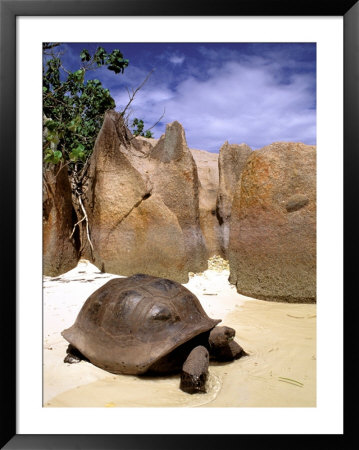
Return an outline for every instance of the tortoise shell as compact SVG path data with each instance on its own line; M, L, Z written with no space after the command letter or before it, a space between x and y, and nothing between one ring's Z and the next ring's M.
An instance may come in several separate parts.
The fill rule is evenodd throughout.
M73 326L63 331L62 336L82 353L93 364L112 373L135 374L145 373L150 367L182 345L199 335L210 330L218 324L221 320L214 320L208 317L196 296L183 286L175 281L142 274L137 274L130 277L112 279L96 291L87 299L79 313Z

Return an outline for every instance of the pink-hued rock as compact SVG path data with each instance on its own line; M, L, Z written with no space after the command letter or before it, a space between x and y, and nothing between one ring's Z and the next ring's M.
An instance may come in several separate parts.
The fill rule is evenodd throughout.
M124 126L121 115L113 111L108 111L105 116L103 125L96 141L90 163L89 176L89 184L86 196L85 206L88 211L91 240L93 244L94 265L107 272L124 275L131 275L139 272L173 279L185 283L188 279L187 263L183 233L176 216L164 203L160 196L153 191L148 183L125 155L124 149L131 151L132 137Z
M185 134L182 125L176 121L167 125L165 133L151 150L148 159L148 168L150 180L153 186L152 192L158 194L162 199L164 203L176 216L183 233L187 260L188 271L197 272L207 268L207 252L200 224L199 197L199 183L197 167L186 141Z
M253 152L250 156L244 168L233 199L230 223L229 258L231 275L229 280L236 284L238 292L248 296L266 300L292 302L316 302L316 148L302 143L278 142Z
M221 248L220 231L220 227L216 213L216 205L218 189L218 154L209 152L202 150L190 149L197 166L198 175L200 183L199 188L199 198L200 224L207 248L208 258L215 255L224 256Z
M229 224L234 193L241 174L247 160L247 159L252 152L251 148L245 144L229 144L227 140L220 149L218 161L219 171L219 184L216 209L218 220L220 224L220 233L222 254L227 256L228 243L229 239Z
M189 149L197 167L197 172L199 181L198 186L199 216L201 229L204 239L207 251L207 257L215 255L222 255L220 241L220 228L218 220L216 216L216 206L218 187L218 154L196 149ZM126 155L133 165L147 181L150 186L153 186L152 174L156 165L152 160L148 158L149 154L153 148L158 143L158 139L140 137L136 137L135 141L136 149L125 149Z

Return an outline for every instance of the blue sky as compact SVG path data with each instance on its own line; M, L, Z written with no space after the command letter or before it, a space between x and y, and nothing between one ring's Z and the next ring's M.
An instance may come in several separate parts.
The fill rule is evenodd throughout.
M189 147L216 152L227 139L231 143L245 143L254 149L279 141L293 141L316 145L316 45L309 43L216 43L132 43L66 43L61 46L65 53L62 57L64 66L72 71L78 69L80 62L79 54L84 47L93 53L99 45L110 51L117 47L130 62L124 74L117 75L105 68L89 72L89 78L98 78L110 92L116 103L116 111L128 103L127 89L134 89L140 85L150 71L154 71L131 105L132 118L137 117L144 120L146 129L155 124L165 110L164 118L151 130L157 139L164 133L166 124L178 120L184 127Z

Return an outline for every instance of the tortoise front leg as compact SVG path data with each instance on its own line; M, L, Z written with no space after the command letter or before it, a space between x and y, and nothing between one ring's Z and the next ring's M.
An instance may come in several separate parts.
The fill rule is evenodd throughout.
M206 383L208 374L209 358L209 354L207 349L203 346L196 346L190 353L183 365L182 370L181 376L180 389L186 392L191 394L196 393L206 393Z
M232 328L223 326L221 327L216 327L212 329L209 335L209 345L211 357L212 357L218 361L231 361L239 358L246 355L243 349L238 343L233 340L235 335L235 330Z

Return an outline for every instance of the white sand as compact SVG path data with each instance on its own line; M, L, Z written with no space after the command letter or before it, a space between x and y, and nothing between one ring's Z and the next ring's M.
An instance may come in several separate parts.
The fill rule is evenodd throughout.
M222 324L236 328L236 340L249 355L231 363L221 364L210 364L207 394L188 395L179 389L179 376L151 378L111 374L83 361L77 364L67 364L63 362L68 344L60 334L62 330L72 325L83 304L90 294L116 275L100 273L98 269L83 259L76 268L59 277L44 277L44 349L43 404L50 407L89 406L106 407L201 406L259 407L316 406L316 305L276 303L251 299L238 294L234 286L228 283L229 272L225 270L219 273L212 270L193 276L185 286L197 296L210 317L222 320Z

